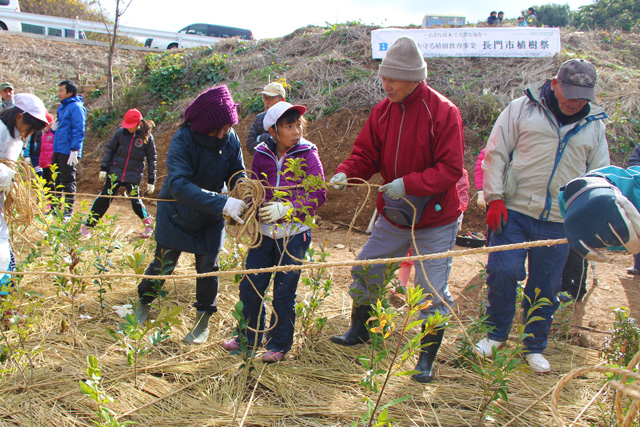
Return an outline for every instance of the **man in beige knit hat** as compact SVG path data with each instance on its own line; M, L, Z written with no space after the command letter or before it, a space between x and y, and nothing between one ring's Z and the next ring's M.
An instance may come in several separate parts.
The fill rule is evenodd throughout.
M255 151L255 147L266 140L270 135L268 131L264 129L263 121L266 114L270 107L282 101L285 101L286 93L284 86L278 82L272 82L267 84L260 93L265 110L257 115L250 129L246 142L247 149L252 155Z
M387 97L375 106L355 142L351 155L338 166L336 175L331 179L333 189L344 190L349 178L369 179L379 171L384 181L377 198L377 210L381 215L374 226L370 237L359 255L359 259L374 259L404 256L415 240L414 253L418 255L444 252L453 249L457 232L457 222L462 212L456 184L463 174L463 125L459 110L454 104L426 83L427 66L415 41L408 37L400 37L389 48L378 72ZM330 337L335 344L349 346L366 342L370 338L367 323L372 307L380 296L386 265L371 266L365 279L363 266L355 266L352 270L353 280L350 291L353 302L350 328L344 335ZM448 289L448 278L451 267L451 257L434 260L416 262L415 281L431 304L420 312L420 318L425 320L437 312L444 316L450 311L453 301ZM430 382L433 378L433 364L444 335L443 323L434 329L423 328L422 347L413 379L419 382Z

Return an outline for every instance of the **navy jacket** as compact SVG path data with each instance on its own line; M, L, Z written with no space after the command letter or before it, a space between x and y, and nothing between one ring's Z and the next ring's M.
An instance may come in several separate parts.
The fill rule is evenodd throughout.
M108 144L101 165L101 171L105 171L110 175L115 173L118 182L140 185L144 173L145 157L147 162L148 168L147 180L149 184L154 184L156 175L156 169L157 155L153 136L150 134L146 141L145 141L131 133L125 128L119 128L114 135Z
M227 195L220 194L225 184L236 172L245 170L240 142L233 128L222 140L192 132L190 127L183 127L176 132L172 138L166 160L168 174L157 197L168 201L158 201L155 235L156 241L163 247L196 254L212 254L218 251L221 233L225 223L221 213L227 200ZM239 178L246 177L246 172L240 172L228 185L232 189Z

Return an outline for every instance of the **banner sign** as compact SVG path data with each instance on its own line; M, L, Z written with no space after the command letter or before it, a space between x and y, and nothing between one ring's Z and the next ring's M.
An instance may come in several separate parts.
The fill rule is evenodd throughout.
M465 27L461 28L425 29L381 29L372 31L371 35L372 45L372 56L375 60L384 58L389 47L399 36L409 36L415 40L422 52L424 57L551 57L560 52L560 28L510 27L497 28L477 27Z

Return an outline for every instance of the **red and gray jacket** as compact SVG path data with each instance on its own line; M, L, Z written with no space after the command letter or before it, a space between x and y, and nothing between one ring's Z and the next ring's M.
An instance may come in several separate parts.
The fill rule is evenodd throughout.
M445 97L422 82L415 91L401 102L395 103L386 98L375 106L355 141L352 153L336 170L350 177L368 180L379 171L386 184L402 176L407 195L416 196L431 196L415 228L430 228L448 224L456 220L462 212L456 184L462 176L464 147L463 124L458 108ZM382 216L384 205L383 193L378 193L377 208Z
M150 134L145 142L138 135L130 133L126 128L119 128L116 132L107 146L101 165L101 171L105 171L110 175L115 174L118 182L140 185L144 172L145 159L146 159L148 168L147 177L148 184L154 184L156 176L156 170L157 154L153 136Z

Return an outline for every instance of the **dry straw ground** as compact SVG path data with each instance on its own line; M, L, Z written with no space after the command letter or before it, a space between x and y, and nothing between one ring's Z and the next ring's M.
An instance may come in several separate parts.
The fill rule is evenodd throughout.
M328 326L316 340L299 335L287 361L276 365L261 365L246 378L239 369L242 360L225 352L218 343L230 336L235 323L230 314L237 299L237 288L228 276L222 279L218 313L212 320L211 338L206 345L194 348L179 343L193 320L194 280L177 278L167 281L168 305L183 306L183 325L175 328L173 338L154 349L140 366L136 382L125 355L104 329L121 321L112 308L135 299L136 278L116 279L107 293L103 317L92 284L80 302L89 318L77 319L77 330L69 323L70 301L56 294L52 279L27 275L21 287L44 294L36 325L24 345L38 354L33 358L33 369L0 378L0 426L51 426L92 425L95 405L79 392L78 381L86 379L86 355L96 355L103 370L105 391L118 401L110 406L122 419L146 426L227 426L237 412L236 424L251 426L347 426L364 414L363 396L374 397L357 385L365 371L355 358L367 351L365 345L346 349L331 345L327 336L344 330L351 302L346 292L349 280L347 269L333 269L334 289L318 314L329 318ZM487 125L495 118L487 114L519 95L524 84L552 75L560 62L575 53L592 59L599 69L601 101L615 120L635 117L638 101L636 73L628 64L639 43L636 36L598 33L563 34L564 53L558 58L533 60L430 59L430 83L457 103L467 124L467 169L472 170L474 149L483 144ZM258 51L234 59L229 78L254 91L262 85L248 74L274 61L291 61L286 77L329 88L328 81L345 79L356 56L364 57L356 66L374 72L376 65L369 57L367 29L355 27L324 37L321 30L303 29L286 38L261 42ZM407 395L409 400L390 408L390 415L403 425L478 426L483 380L472 370L454 365L461 328L457 324L448 331L438 358L438 379L427 386L414 383L407 377L393 377L383 402ZM71 75L100 75L105 53L98 48L37 41L0 34L0 43L7 54L0 58L2 80L11 80L53 102L56 82ZM563 375L575 368L601 363L596 351L562 342L550 344L546 353L554 367L551 375L537 376L522 371L514 374L509 391L509 404L498 403L503 412L492 425L543 426L552 424L550 393ZM336 93L343 109L311 123L308 136L319 145L328 175L346 155L371 106L382 95L373 75ZM574 331L588 330L596 336L611 325L610 306L627 304L637 318L638 283L623 276L629 257L612 254L613 264L598 266L598 286L592 288L585 304L575 306ZM314 236L315 243L329 242L330 260L354 260L342 223L349 223L363 196L362 192L332 194L320 214L324 218ZM603 386L601 374L588 373L568 383L560 397L560 414L567 424L586 408L575 426L602 425L603 414L592 401L605 402L605 413L613 402L599 393ZM478 255L455 258L450 281L460 317L477 316L482 296L476 292L463 292L466 286L480 282L478 274L487 256ZM122 216L111 236L125 243L113 256L116 263L134 249L141 226L123 202L111 209ZM95 192L96 158L86 160L81 171L81 191ZM331 105L330 97L309 89L299 100L319 112ZM24 258L39 235L31 228L15 243L18 256ZM163 153L174 130L172 123L164 123L155 134ZM119 51L120 69L139 64L141 54ZM466 226L481 232L482 217L472 204ZM185 255L175 274L194 272L193 258ZM247 114L236 129L243 139L253 117ZM356 252L367 237L355 232L349 240ZM632 121L616 127L623 136L631 135ZM96 148L102 141L92 136L87 145ZM219 46L231 54L236 46L232 43ZM308 291L300 287L299 300L307 297ZM363 229L370 213L357 222ZM151 246L147 243L141 250L150 255ZM620 54L622 45L631 58ZM489 88L489 96L483 95L481 88ZM185 100L174 108L184 108Z

